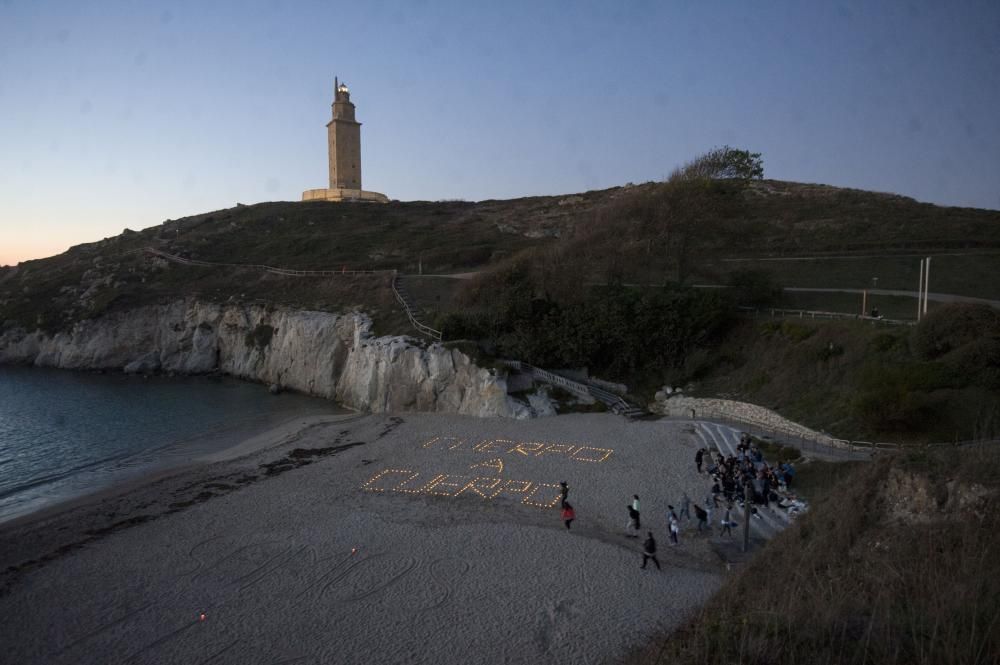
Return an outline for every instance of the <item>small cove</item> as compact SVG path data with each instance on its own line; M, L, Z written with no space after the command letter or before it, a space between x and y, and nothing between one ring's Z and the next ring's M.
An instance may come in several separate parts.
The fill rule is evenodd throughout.
M183 464L234 445L250 436L300 416L347 412L331 401L290 393L271 395L265 386L225 377L151 377L0 365L0 523L73 498L102 490L147 472Z

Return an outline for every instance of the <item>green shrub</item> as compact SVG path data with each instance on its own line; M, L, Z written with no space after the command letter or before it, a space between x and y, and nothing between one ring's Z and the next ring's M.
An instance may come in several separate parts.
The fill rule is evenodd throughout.
M770 382L771 378L768 373L761 371L756 373L753 377L745 386L745 390L750 393L754 393L762 388Z
M954 376L963 378L968 385L975 385L994 390L1000 390L1000 339L994 338L982 338L967 343L941 358L941 363L949 369Z
M781 334L788 339L794 342L800 342L806 340L816 333L816 328L786 320L781 322L780 327Z
M873 366L866 368L860 381L860 389L852 401L852 409L856 417L872 431L918 431L927 427L941 405L930 396L929 392L951 386L957 381L949 369L940 363L912 363L890 366Z
M831 342L829 344L821 348L817 353L819 360L824 362L830 359L844 354L844 347L838 344Z
M880 333L870 340L870 347L875 351L881 353L887 352L895 348L901 339L900 337L890 333Z
M986 305L951 304L933 310L914 328L911 338L911 345L915 354L922 359L935 359L964 345L983 338L1000 339L1000 312Z

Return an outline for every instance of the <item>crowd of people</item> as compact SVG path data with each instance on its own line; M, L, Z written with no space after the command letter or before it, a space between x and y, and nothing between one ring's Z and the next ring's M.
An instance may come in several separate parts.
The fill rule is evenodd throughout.
M711 477L712 483L707 501L714 508L726 507L730 509L735 503L745 508L744 503L749 502L751 513L756 512L756 506L775 506L793 514L804 509L805 504L797 499L791 489L795 474L794 466L787 461L772 465L765 461L761 451L744 432L737 447L735 455L726 456L721 453L711 453L705 448L696 451L695 462L699 473L705 472Z
M712 485L702 504L692 501L685 491L679 502L679 511L669 504L666 523L671 545L678 545L681 520L692 520L691 510L693 506L698 532L713 532L713 515L718 514L719 536L733 536L732 528L739 525L732 519L734 506L738 506L758 517L757 506L774 506L793 514L805 510L805 504L798 499L791 490L795 473L793 465L784 461L773 466L763 459L763 454L748 435L743 433L734 455L725 456L720 452L711 453L706 447L696 450L695 462L698 473L710 475ZM628 516L625 526L625 537L638 539L641 529L641 506L639 496L633 494L632 500L626 507ZM561 516L568 531L576 517L574 507L568 502L569 486L564 480L561 484ZM642 569L650 558L659 570L660 564L656 557L657 545L652 531L648 529L642 550Z

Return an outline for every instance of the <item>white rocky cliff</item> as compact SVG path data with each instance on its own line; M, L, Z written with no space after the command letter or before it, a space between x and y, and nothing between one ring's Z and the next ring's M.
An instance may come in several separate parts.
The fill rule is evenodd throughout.
M116 369L131 372L165 371L192 374L219 371L230 375L337 400L356 409L375 412L434 411L483 416L526 418L531 410L508 396L504 379L474 365L463 353L435 343L426 349L415 346L402 337L371 337L371 320L362 313L340 314L259 306L223 305L186 300L165 305L151 306L78 323L69 331L49 336L39 331L10 330L0 336L0 363L21 363L72 369Z

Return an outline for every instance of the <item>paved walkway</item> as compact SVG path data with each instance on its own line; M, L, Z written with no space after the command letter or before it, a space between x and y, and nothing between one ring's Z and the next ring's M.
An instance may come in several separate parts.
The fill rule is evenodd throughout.
M782 287L785 292L805 292L828 293L834 292L860 294L866 291L870 295L899 296L917 298L918 292L904 290L882 289L860 289L805 287ZM985 304L1000 309L1000 300L995 300L951 294L928 292L927 298L936 302L957 303Z

